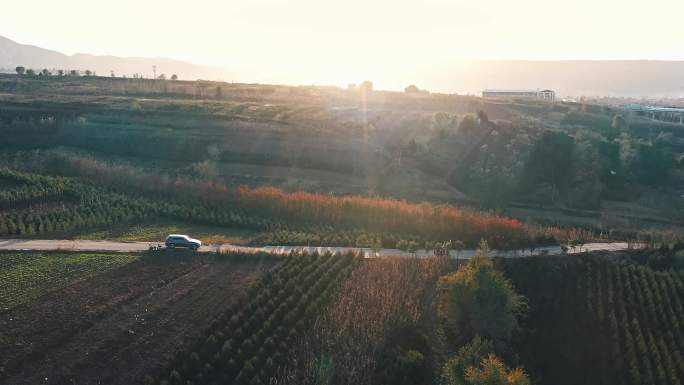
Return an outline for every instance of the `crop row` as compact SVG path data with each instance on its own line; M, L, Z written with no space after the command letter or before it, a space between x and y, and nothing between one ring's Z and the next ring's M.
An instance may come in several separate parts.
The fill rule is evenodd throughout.
M0 236L10 236L14 235L25 236L55 232L59 233L70 232L77 229L103 225L109 225L136 220L141 220L153 214L148 206L141 202L117 195L111 194L104 199L80 204L73 204L41 205L23 209L0 212Z
M306 193L289 194L275 189L251 189L241 188L234 190L198 186L198 190L207 192L206 199L189 199L198 193L186 196L176 193L134 195L129 191L116 192L117 188L104 188L82 179L36 175L0 169L0 179L12 180L21 184L19 188L0 192L0 236L29 236L46 233L72 233L85 228L101 227L161 217L202 224L261 231L262 235L254 240L253 244L374 247L430 248L435 242L459 241L468 247L474 247L483 237L494 247L502 249L517 249L532 245L556 243L563 234L552 228L529 228L515 221L443 207L410 204L398 201L358 197L327 197ZM357 217L349 216L353 211Z
M251 229L265 232L254 240L254 244L371 247L393 247L408 242L421 248L443 239L417 234L404 234L390 231L374 232L364 228L338 227L318 223L308 218L286 221L255 215L259 210L235 207L231 205L208 202L193 202L177 199L156 200L117 193L76 179L59 177L51 177L7 171L0 171L0 178L9 178L23 184L19 188L0 192L0 236L29 236L54 233L72 233L80 229L107 226L158 217L172 218L190 222L237 228Z
M372 232L362 229L337 229L331 226L321 225L311 225L304 228L281 226L274 230L263 233L251 241L253 245L291 245L355 247L372 248L395 248L408 251L420 249L433 250L437 244L448 240L436 237L397 233L388 231L378 232ZM552 244L556 242L552 234L536 237L537 244ZM502 248L523 248L526 244L514 244L501 240L497 245ZM457 239L449 239L454 244L459 244L465 247L472 247L477 246L471 242L467 243L462 242Z
M174 202L191 207L200 203L219 213L232 213L275 224L290 224L299 228L306 228L312 224L329 226L339 229L362 229L370 233L389 232L442 241L457 239L469 245L476 245L480 239L486 239L491 246L497 248L517 248L538 243L539 230L525 225L520 221L484 212L477 212L463 208L425 203L413 203L395 199L361 196L340 196L303 192L288 192L272 187L249 188L242 186L228 186L216 181L193 181L168 175L153 175L132 166L114 165L95 159L69 153L53 151L40 154L50 172L87 179L127 194L135 192L153 201ZM568 235L557 229L553 231L543 230L560 240Z
M354 267L356 259L355 255L297 255L293 254L248 290L247 299L237 302L194 343L188 349L178 353L167 369L157 376L147 376L145 382L163 385L170 384L198 385L207 384L267 384L281 366L287 363L287 354L297 340L311 325L337 289L342 277L348 275Z
M528 297L531 313L525 323L528 336L518 347L526 367L530 367L536 377L544 379L541 384L566 384L583 383L629 385L654 384L684 384L684 271L657 271L645 266L627 262L630 258L624 256L622 261L588 255L570 259L519 260L502 262L518 288ZM546 352L541 358L537 353L542 347Z
M2 252L0 256L0 311L28 302L50 291L66 286L74 281L100 273L129 263L139 258L131 255L119 254L52 253L16 252Z
M71 185L66 178L54 177L48 177L21 173L6 169L0 169L0 181L11 183L12 188L7 188L0 190L0 209L9 209L28 204L45 203L67 199L73 195L70 189Z
M620 383L633 384L681 384L684 379L684 359L681 353L684 348L684 337L681 332L684 321L684 311L681 298L684 294L684 277L683 273L667 272L656 272L645 267L608 265L588 266L589 271L586 275L586 310L593 311L605 331L606 345L612 349L605 354L607 363L614 371L614 380Z

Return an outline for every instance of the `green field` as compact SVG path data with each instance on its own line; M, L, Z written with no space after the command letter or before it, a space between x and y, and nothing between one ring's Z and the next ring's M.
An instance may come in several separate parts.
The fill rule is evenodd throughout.
M1 252L0 257L0 309L7 310L15 306L30 302L50 291L60 289L80 280L92 277L100 273L108 271L138 260L141 257L136 255L87 253L35 252Z

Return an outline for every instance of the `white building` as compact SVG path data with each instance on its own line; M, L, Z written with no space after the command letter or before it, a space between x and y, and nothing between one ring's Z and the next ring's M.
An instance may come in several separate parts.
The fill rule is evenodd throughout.
M636 104L626 104L624 109L628 116L635 114L647 117L653 120L675 123L684 124L684 108L672 107L648 106Z
M482 91L482 98L496 98L519 99L531 99L542 100L552 102L555 100L555 91L547 89L543 90L516 90L494 89L486 89Z

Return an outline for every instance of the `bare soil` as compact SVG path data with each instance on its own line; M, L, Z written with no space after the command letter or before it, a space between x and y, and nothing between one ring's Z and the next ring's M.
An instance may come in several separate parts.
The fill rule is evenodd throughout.
M245 292L246 287L274 262L270 260L223 260L204 255L186 256L165 254L161 256L149 257L46 295L31 303L0 313L0 384L131 384L142 383L145 374L165 364L176 352L195 338Z

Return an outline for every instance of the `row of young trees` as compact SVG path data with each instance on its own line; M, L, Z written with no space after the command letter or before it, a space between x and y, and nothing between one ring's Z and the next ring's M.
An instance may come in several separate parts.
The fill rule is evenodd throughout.
M684 315L681 298L684 293L684 274L669 272L655 272L645 267L600 265L593 268L587 278L587 311L594 311L596 317L609 337L606 345L611 347L610 354L606 354L608 367L612 369L615 376L609 380L622 384L681 384L684 379L684 359L681 352L684 347L684 340L681 327L684 323Z
M580 383L637 385L644 384L681 384L684 380L684 337L682 327L684 323L684 273L677 271L655 271L647 267L588 256L567 261L551 260L505 261L508 273L530 299L531 314L524 326L528 334L518 347L524 361L530 363L540 384L567 384ZM538 356L539 349L546 349L544 356Z
M410 252L414 252L419 249L436 250L440 242L427 240L423 241L423 237L415 235L399 234L388 232L375 233L360 229L337 229L331 226L314 225L307 229L280 227L276 230L263 233L253 239L251 243L255 245L289 245L293 246L300 245L315 246L352 247L376 249L387 248L395 248ZM462 242L452 243L451 249L461 249L465 248Z
M81 205L60 203L56 205L36 205L26 209L15 210L0 212L0 236L31 236L39 234L71 234L77 230L107 225L113 225L135 221L142 221L154 215L148 206L122 196L110 195L100 200Z
M19 172L5 169L0 171L0 181L13 184L13 187L0 191L0 236L29 236L47 233L70 233L78 229L144 220L157 214L158 210L156 206L143 199L136 199L69 178L44 176Z
M68 231L90 226L107 225L160 216L207 224L270 231L275 231L280 228L288 229L287 224L253 216L244 211L183 200L156 201L151 199L116 193L108 189L95 186L87 181L63 177L55 177L24 173L3 168L0 172L0 183L12 184L0 192L0 217L5 218L4 226L0 220L0 235L19 235L58 231Z
M0 236L28 236L46 233L70 234L84 228L140 222L161 216L200 223L261 230L276 230L280 224L264 219L260 219L238 211L221 210L210 206L177 201L159 202L148 199L114 192L105 188L97 187L86 181L62 177L54 177L25 173L3 168L0 172L0 182L12 185L0 192Z
M69 184L66 178L54 178L22 173L7 169L0 169L0 183L7 185L0 192L0 209L9 209L16 208L30 204L45 204L50 202L68 199L65 195L69 195Z
M232 190L222 186L202 186L198 189L207 192L204 199L179 181L173 185L177 190L165 194L148 192L142 196L134 196L122 188L120 193L96 185L84 179L46 176L2 169L0 173L0 182L10 183L13 187L0 191L0 235L32 235L46 233L72 233L82 229L162 217L203 224L256 230L263 233L251 242L255 245L295 245L360 247L377 249L384 248L397 248L408 251L423 249L432 250L449 239L443 239L449 234L460 234L459 240L449 248L473 247L473 238L479 234L490 234L494 244L501 248L517 248L531 245L555 243L559 229L539 227L532 229L515 222L477 228L475 223L485 221L489 217L467 212L462 219L454 219L457 229L445 219L442 226L452 230L442 233L427 233L417 224L429 222L429 216L436 217L458 213L457 209L415 204L385 199L358 197L331 197L307 193L288 193L275 189L250 189L242 187ZM344 208L361 217L357 222ZM491 221L507 221L496 216ZM382 219L383 213L394 219ZM362 211L376 212L370 216Z
M486 239L491 246L500 249L517 249L530 246L554 243L568 237L591 237L592 234L563 229L539 226L528 226L517 220L502 217L492 214L427 203L412 203L395 199L361 196L336 196L304 192L287 192L276 188L266 187L259 188L233 187L214 182L204 182L173 178L162 175L151 175L132 167L111 165L94 159L52 152L46 157L52 159L47 167L54 172L88 178L99 184L104 184L126 193L139 192L154 201L175 201L189 207L196 207L199 201L211 214L204 220L208 222L218 222L210 216L219 216L223 213L239 213L241 217L259 218L259 222L266 220L271 223L287 224L287 228L299 230L325 228L364 230L369 234L391 233L400 235L407 240L439 242L454 239L460 240L468 247L475 247L480 239ZM401 238L392 243L393 248ZM351 241L346 245L355 246Z
M289 222L305 218L314 222L327 222L339 227L359 228L380 232L385 231L403 234L416 234L422 237L429 236L437 240L462 239L473 246L483 237L498 245L504 242L523 245L529 240L524 225L519 221L447 206L441 207L426 203L418 204L391 199L356 196L334 196L303 192L290 193L270 187L252 189L241 187L235 191L235 199L242 206L264 215L273 216Z
M299 336L309 330L311 323L336 291L342 278L350 273L356 264L356 255L299 255L293 254L263 277L260 281L248 290L247 298L238 301L193 344L186 350L179 352L167 368L159 373L146 376L145 383L180 385L223 384L253 385L266 384L277 374L280 367L287 362L287 355Z

